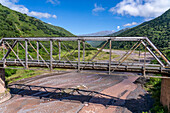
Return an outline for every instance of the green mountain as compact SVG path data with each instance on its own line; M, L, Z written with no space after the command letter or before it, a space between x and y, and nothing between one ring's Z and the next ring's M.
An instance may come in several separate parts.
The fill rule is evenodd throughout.
M40 37L47 36L51 36L49 37L56 36L73 36L73 34L66 30L60 27L51 25L44 22L40 20L33 17L28 16L25 14L19 13L21 12L14 11L0 4L0 37L37 37L42 36Z
M122 37L122 36L126 37L131 36L133 37L138 36L142 36L147 37L160 49L165 49L167 50L170 46L170 8L169 10L165 12L165 13L158 17L154 19L143 23L137 26L130 29L126 30L123 32L116 34L117 35L113 34L110 36L118 36ZM112 48L117 49L124 49L129 48L133 46L133 42L113 42L112 47ZM97 47L101 47L105 42L103 42L102 44Z
M145 22L139 25L124 32L118 35L119 36L145 36L149 38L154 44L160 48L166 48L170 47L170 8L169 10L165 12L165 13L158 17L154 19L147 22Z

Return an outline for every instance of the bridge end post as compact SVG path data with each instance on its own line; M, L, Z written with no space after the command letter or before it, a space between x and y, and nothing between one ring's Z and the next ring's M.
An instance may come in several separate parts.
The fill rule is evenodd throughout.
M28 40L25 40L25 68L28 69Z
M53 52L53 40L50 40L50 71L54 70L53 69L53 56L52 58Z
M58 42L59 54L59 61L61 61L61 42L59 40Z
M111 63L112 57L111 59L112 55L112 40L110 38L109 43L110 41L109 48L110 49L109 56L109 76L111 73Z
M168 108L169 113L170 111L170 79L168 78L163 78L161 84L161 90L160 101L163 106ZM165 76L167 75L162 75Z
M80 72L80 40L78 40L78 72Z
M0 68L0 103L1 103L10 99L11 97L10 93L9 93L5 87L5 69L4 68Z

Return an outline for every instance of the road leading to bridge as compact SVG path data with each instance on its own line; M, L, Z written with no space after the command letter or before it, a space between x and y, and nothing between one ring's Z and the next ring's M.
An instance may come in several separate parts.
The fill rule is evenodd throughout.
M136 100L139 94L146 94L141 91L136 91L136 97L130 98L130 100L125 100L131 93L133 91L139 87L132 82L135 81L136 77L117 76L105 75L88 74L70 73L64 73L66 74L43 75L38 76L31 78L25 79L17 82L10 85L11 93L13 98L4 103L0 104L0 111L3 113L12 113L16 112L21 113L25 112L30 113L40 112L43 113L50 113L54 112L61 113L66 113L66 112L70 113L94 111L94 112L100 110L102 112L108 111L125 110L131 112L139 108L133 109L126 105L132 99ZM146 110L146 105L139 109L141 110L142 108ZM74 90L68 88L75 88ZM137 103L133 103L132 106ZM140 106L139 103L136 104Z

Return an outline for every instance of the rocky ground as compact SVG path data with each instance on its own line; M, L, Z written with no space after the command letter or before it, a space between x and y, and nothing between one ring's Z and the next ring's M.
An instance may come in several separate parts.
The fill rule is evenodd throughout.
M31 78L25 79L9 85L10 91L11 89L12 98L5 102L0 104L0 112L3 113L40 113L38 112L45 113L78 113L76 112L85 113L111 113L115 112L116 113L120 113L135 112L140 113L143 111L147 111L152 107L152 102L148 93L144 91L140 84L133 84L137 77L133 77L104 75L91 74L69 73L61 73L59 74L47 74L41 75Z
M130 54L132 55L128 55L130 56L123 62L134 62L135 61L136 63L136 60L139 64L139 62L142 63L144 62L144 56L145 52L140 52L140 57L139 55L139 51L134 51ZM113 61L119 61L120 58L124 55L125 55L128 50L127 51L123 50L112 50L112 54L115 55L119 55L119 57L115 57L115 58L111 60ZM148 63L152 60L154 59L152 55L148 52L146 52L146 63ZM110 52L110 50L108 49L104 49L101 51L106 52ZM99 51L99 48L98 49Z

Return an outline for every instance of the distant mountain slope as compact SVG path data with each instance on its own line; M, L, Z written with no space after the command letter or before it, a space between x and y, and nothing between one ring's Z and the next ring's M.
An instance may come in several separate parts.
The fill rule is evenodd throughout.
M118 35L123 32L129 29L130 28L125 28L127 29L123 29L119 31L113 33L113 30L111 34L111 32L108 34L103 36L114 36ZM87 41L88 43L94 47L96 47L100 46L101 43L102 45L103 41Z
M40 20L33 17L28 16L25 14L20 13L12 10L0 4L0 37L30 37L47 36L73 36L73 34L66 30L60 27L51 25L44 22Z
M165 12L165 13L158 17L154 19L147 22L142 23L142 24L137 26L122 33L117 36L144 36L148 37L151 41L153 41L154 44L160 48L164 48L170 46L170 8L169 10Z
M87 34L83 34L80 36L104 36L114 33L114 31L101 31L99 32Z
M133 28L127 30L119 34L116 35L118 36L133 36L131 37L138 36L145 36L149 38L158 48L163 49L168 49L169 46L170 48L170 8L169 10L165 12L165 13L158 17L154 19L147 22L145 22ZM121 49L130 48L132 45L132 43L126 42L113 42L112 46L113 48L118 49L123 48ZM101 46L104 42L102 44L97 47L101 47Z
M120 30L111 34L107 35L110 36L116 36L120 34L129 29L131 28L126 28L121 30Z

